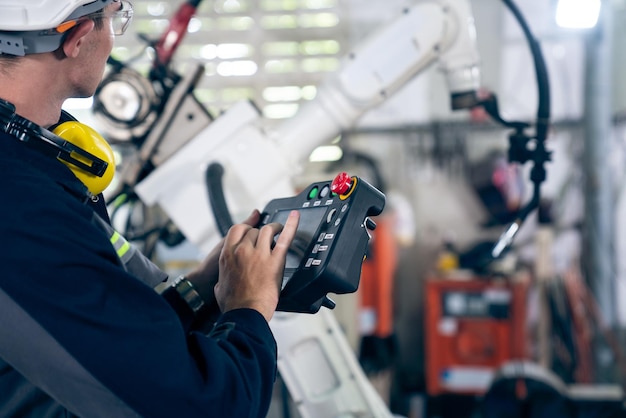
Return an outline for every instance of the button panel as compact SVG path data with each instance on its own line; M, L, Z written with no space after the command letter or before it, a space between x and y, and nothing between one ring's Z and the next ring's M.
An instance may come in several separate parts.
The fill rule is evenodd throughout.
M303 264L303 269L312 269L323 265L326 258L333 244L334 240L341 225L341 218L339 215L345 216L349 206L347 202L339 199L337 194L333 193L329 184L313 184L306 193L307 201L302 202L302 209L329 206L330 207L325 216L325 222L322 222L320 231L315 239L309 254L305 254L302 259L306 260Z

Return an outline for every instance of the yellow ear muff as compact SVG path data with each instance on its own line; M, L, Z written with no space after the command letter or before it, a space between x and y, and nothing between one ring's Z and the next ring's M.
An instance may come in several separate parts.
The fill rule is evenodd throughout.
M60 160L69 167L76 176L88 189L94 195L99 194L105 190L113 179L115 168L115 160L113 150L106 140L97 132L92 128L79 122L73 121L68 121L57 126L52 132L65 140L108 163L108 165L104 173L101 177L90 173L69 162ZM76 153L72 153L72 157L81 162L89 166L94 163L86 157Z

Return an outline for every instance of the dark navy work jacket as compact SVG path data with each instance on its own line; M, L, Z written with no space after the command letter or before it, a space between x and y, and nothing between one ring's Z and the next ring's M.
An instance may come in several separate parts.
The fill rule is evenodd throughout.
M0 349L0 417L168 417L234 417L264 417L267 413L276 372L276 344L268 325L258 312L246 309L231 311L221 316L209 335L188 329L173 307L151 287L126 271L105 233L93 223L94 208L85 202L86 190L67 167L54 158L44 155L4 133L0 133Z

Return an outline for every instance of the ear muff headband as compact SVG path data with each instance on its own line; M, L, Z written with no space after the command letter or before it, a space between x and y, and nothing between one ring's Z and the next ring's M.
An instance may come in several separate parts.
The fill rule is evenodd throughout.
M97 132L92 128L79 122L71 121L67 121L57 126L52 132L85 152L79 153L74 151L69 154L70 158L68 159L58 156L58 158L69 167L76 176L88 189L94 195L99 194L105 190L111 182L115 173L114 155L113 150L105 139ZM94 163L99 160L105 162L104 170L88 170L94 167Z
M64 122L56 127L53 132L47 130L15 113L15 106L7 101L0 99L0 129L27 144L44 153L57 158L69 167L88 189L91 194L96 195L102 192L110 183L114 175L115 168L113 151L105 139L93 129L79 122L73 121Z

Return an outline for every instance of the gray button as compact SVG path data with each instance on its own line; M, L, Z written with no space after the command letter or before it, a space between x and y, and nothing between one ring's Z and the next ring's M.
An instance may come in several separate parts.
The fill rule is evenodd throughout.
M337 211L334 207L333 209L330 210L327 216L327 223L331 223L333 218Z

